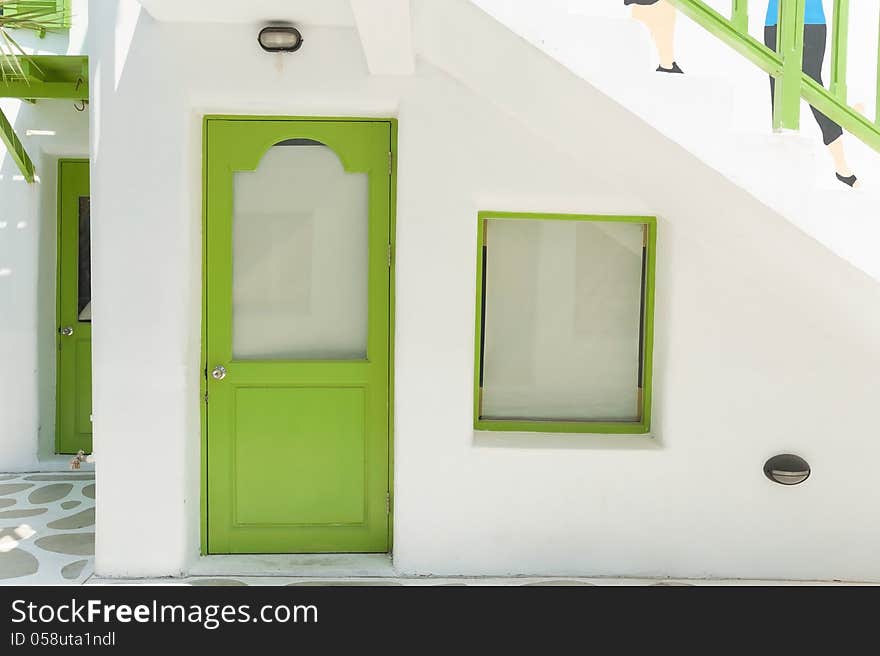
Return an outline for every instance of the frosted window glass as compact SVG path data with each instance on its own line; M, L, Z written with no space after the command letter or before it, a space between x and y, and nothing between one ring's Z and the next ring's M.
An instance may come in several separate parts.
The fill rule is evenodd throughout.
M637 223L564 220L489 219L486 234L486 294L481 417L487 419L586 421L640 421L639 394L643 238L645 226Z
M234 173L232 354L235 359L300 360L357 360L366 359L368 324L368 174L346 172L334 151L316 142L298 140L279 144L269 150L256 171Z

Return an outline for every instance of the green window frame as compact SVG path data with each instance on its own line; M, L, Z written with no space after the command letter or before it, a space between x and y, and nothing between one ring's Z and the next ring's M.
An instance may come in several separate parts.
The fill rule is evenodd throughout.
M0 8L0 14L4 14L8 16L12 16L20 12L43 10L54 11L55 15L52 22L58 21L56 27L63 29L69 29L71 26L71 0L16 0L18 1L8 3ZM46 29L39 31L41 37L45 36Z
M614 434L643 434L650 433L652 394L656 248L657 218L650 216L637 216L479 211L478 217L477 244L474 383L474 426L475 430L520 432ZM635 223L644 225L644 237L642 247L642 278L640 308L639 346L638 405L636 421L608 421L486 418L482 416L483 380L484 369L483 352L485 342L486 288L487 236L489 221L498 220L539 220Z

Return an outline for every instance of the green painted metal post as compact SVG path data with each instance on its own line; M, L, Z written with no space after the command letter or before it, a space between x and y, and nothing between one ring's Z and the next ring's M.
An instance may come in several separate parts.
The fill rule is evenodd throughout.
M835 0L833 13L831 67L831 81L830 90L832 94L843 102L847 101L847 70L848 48L849 14L849 0Z
M778 23L777 50L783 62L783 72L776 80L776 99L773 120L774 130L786 129L799 130L805 8L805 0L788 0L779 3L780 13Z
M748 4L748 0L732 0L732 6L731 19L734 26L737 31L744 35L748 34L749 26Z
M13 128L1 110L0 111L0 140L6 147L11 157L18 167L27 183L33 183L35 180L35 169L32 161L25 150L23 145L18 137L15 133Z

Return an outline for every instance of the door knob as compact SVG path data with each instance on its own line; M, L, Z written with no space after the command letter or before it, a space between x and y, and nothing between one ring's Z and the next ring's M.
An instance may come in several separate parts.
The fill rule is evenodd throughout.
M62 327L59 331L61 335L66 336L71 336L75 333L73 327L69 326L64 326L66 327Z
M225 367L220 364L213 369L212 373L212 377L217 380L222 380L227 376L227 371Z

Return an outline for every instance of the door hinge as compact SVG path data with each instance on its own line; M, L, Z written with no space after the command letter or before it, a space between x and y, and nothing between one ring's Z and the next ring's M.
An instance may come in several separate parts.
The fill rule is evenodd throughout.
M386 515L389 515L390 513L391 502L390 501L390 493L386 493Z
M388 172L389 176L394 174L393 173L393 152L389 151L388 154Z
M208 391L206 390L204 394L204 401L207 405L208 401Z
M393 250L392 244L388 242L387 247L387 264L389 268L392 266Z

